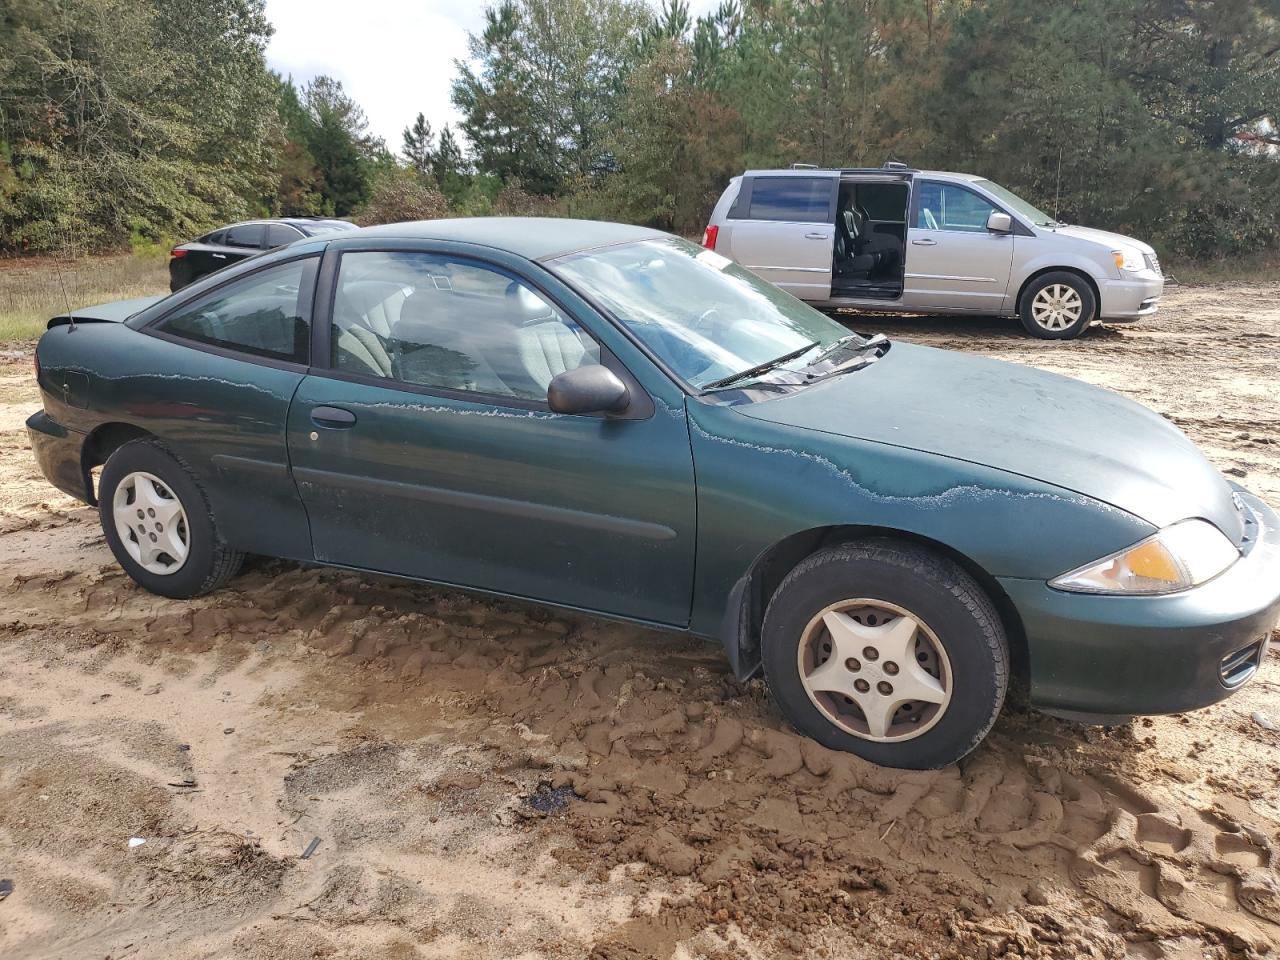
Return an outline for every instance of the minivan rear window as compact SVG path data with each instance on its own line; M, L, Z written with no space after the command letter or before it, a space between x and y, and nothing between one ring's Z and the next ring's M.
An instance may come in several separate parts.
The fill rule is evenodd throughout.
M828 178L796 177L757 177L753 179L748 219L801 222L827 222L830 218L830 201L832 194L832 180Z

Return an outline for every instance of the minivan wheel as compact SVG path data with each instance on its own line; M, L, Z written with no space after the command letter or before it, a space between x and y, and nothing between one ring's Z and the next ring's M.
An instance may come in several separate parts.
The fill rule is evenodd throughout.
M110 456L101 474L98 493L100 518L107 543L125 572L138 584L153 593L179 600L198 596L223 586L239 568L244 554L230 548L219 535L207 498L188 467L155 439L139 439L123 445Z
M1095 317L1097 309L1096 299L1089 284L1075 273L1060 271L1046 274L1038 278L1024 291L1020 311L1022 324L1029 333L1042 339L1071 339L1079 336Z
M918 769L937 768L962 758L982 741L1001 710L1008 684L1008 649L1003 627L992 602L972 576L948 558L912 544L879 539L831 546L802 561L782 582L767 607L762 634L762 658L768 685L783 714L800 732L831 748L849 751L880 765Z

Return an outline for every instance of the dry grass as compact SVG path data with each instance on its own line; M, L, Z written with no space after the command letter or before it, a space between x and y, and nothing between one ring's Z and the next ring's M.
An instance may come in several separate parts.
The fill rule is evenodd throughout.
M100 303L168 292L167 260L164 256L126 254L85 257L71 262L57 261L51 257L0 259L0 342L21 341L38 338L49 318L66 312L68 301L73 309Z
M1280 273L1280 254L1273 250L1265 250L1252 254L1231 258L1204 260L1186 260L1171 258L1164 261L1166 275L1174 277L1184 285L1200 285L1232 281L1273 282Z

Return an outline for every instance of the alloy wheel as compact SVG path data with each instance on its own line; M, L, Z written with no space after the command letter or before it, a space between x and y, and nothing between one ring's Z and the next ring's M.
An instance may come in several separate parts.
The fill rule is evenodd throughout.
M952 674L945 648L927 624L906 609L886 601L865 598L845 600L825 608L813 617L803 632L798 649L799 674L807 696L829 721L854 736L879 743L914 739L933 727L943 716L952 699Z
M112 503L113 517L118 535L129 556L149 573L160 575L173 574L182 568L190 552L189 527L186 514L181 502L164 482L150 473L134 472L125 476L116 487Z
M1036 293L1031 304L1032 318L1036 324L1047 331L1060 332L1068 329L1079 320L1084 308L1083 299L1078 291L1067 284L1055 283L1046 286Z

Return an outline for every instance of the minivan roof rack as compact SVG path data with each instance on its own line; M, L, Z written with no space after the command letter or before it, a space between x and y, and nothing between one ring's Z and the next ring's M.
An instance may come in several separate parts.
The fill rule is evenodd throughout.
M898 163L889 164L879 167L866 167L840 168L840 174L858 174L901 175L909 176L920 172L920 170Z
M819 169L818 164L794 162L790 165L790 169Z

